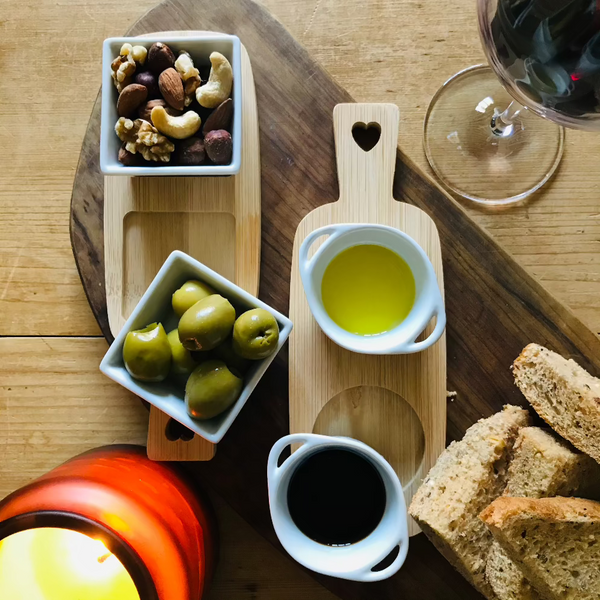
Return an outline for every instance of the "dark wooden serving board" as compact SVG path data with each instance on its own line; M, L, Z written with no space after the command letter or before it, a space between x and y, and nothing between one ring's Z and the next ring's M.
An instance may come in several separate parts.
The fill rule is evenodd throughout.
M526 403L512 381L509 365L527 343L534 341L575 359L594 374L600 374L600 342L570 311L548 293L495 242L467 216L460 207L424 175L399 150L394 187L394 196L425 210L434 218L441 238L447 306L448 388L458 394L448 406L448 440L459 438L473 422L500 409L506 403ZM237 34L245 45L252 61L259 111L262 173L262 228L261 299L286 314L288 310L290 264L295 230L302 217L319 205L338 199L331 113L337 103L353 101L264 8L250 0L167 0L141 18L128 33L133 35L162 30L200 29ZM278 546L269 518L266 482L266 460L271 445L288 431L288 398L287 353L280 354L221 444L215 459L208 463L195 463L185 466L200 481L218 491L254 528ZM95 102L75 178L71 209L71 237L76 261L91 307L107 339L111 339L107 320L103 260L103 179L98 166L100 101ZM398 576L379 584L358 584L322 577L317 578L342 598L392 600L468 600L480 597L445 561L421 534L412 539L408 559Z

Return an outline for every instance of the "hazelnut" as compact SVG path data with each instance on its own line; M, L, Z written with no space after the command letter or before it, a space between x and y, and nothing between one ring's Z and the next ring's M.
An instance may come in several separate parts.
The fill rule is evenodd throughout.
M152 109L157 106L162 106L170 116L177 116L181 115L181 111L179 111L167 105L167 103L162 99L155 99L147 102L140 107L138 112L139 118L151 123L151 117Z
M144 71L136 74L135 79L135 83L146 87L148 94L148 99L152 99L159 98L160 94L157 77L149 71Z
M204 164L206 157L204 144L201 138L195 137L190 137L177 143L176 156L176 160L177 164L185 166L195 166Z
M139 166L143 161L142 157L138 154L134 154L130 152L125 149L125 143L120 148L118 154L118 161L125 166Z
M214 164L219 165L229 164L231 162L232 152L232 139L230 133L224 130L214 130L207 133L204 139L205 150L208 157Z
M163 71L174 66L176 58L171 49L165 44L158 42L151 46L148 52L148 67L153 73L158 75Z

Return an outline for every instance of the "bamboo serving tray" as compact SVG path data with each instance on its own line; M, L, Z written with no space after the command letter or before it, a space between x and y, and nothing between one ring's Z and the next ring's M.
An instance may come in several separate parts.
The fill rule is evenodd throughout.
M314 230L332 223L375 223L399 228L416 240L428 255L434 267L441 291L443 287L442 259L438 231L431 218L421 209L395 200L392 195L399 122L399 109L393 104L339 104L334 111L334 132L340 193L339 201L318 207L307 215L298 226L294 242L290 297L290 317L295 326L290 339L290 433L312 432L329 435L347 436L363 441L385 457L399 475L408 504L426 474L445 447L446 421L446 352L445 333L437 343L420 353L405 355L377 356L354 353L338 346L323 333L310 311L300 277L298 253L303 240ZM356 142L352 133L368 127L373 131L380 129L379 141L367 152ZM408 533L413 535L421 531L411 518ZM431 322L420 338L424 339L434 330Z
M168 255L174 250L184 251L254 295L258 296L260 265L261 219L260 154L256 98L251 64L246 49L242 45L242 164L239 174L229 177L138 177L106 176L104 183L104 224L106 297L108 318L112 335L116 336ZM170 417L151 406L147 451L152 460L210 460L216 452L216 446L196 435L191 439L172 439ZM164 31L165 36L207 35L199 31Z

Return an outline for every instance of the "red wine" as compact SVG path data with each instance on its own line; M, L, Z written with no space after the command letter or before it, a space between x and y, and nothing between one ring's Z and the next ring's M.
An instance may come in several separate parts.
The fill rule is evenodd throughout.
M590 118L600 112L600 0L498 0L497 9L491 23L491 38L495 47L492 63L500 64L508 77L531 102L573 118Z
M384 483L379 473L370 461L353 451L339 449L321 450L310 455L298 466L291 479L288 489L288 506L291 518L299 529L308 537L321 544L332 546L344 546L359 542L375 530L383 516L386 504L386 495Z

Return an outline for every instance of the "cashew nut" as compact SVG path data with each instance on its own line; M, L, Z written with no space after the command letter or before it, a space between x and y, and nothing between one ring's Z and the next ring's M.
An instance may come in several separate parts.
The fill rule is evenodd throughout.
M151 118L153 124L159 132L173 139L185 139L192 136L198 131L201 125L201 118L195 111L189 111L180 116L172 116L167 113L164 107L160 106L156 106L152 109Z
M217 52L213 52L209 57L212 65L208 81L205 85L199 87L196 91L196 98L199 104L206 108L215 108L230 96L232 87L233 79L232 67L226 57Z

